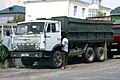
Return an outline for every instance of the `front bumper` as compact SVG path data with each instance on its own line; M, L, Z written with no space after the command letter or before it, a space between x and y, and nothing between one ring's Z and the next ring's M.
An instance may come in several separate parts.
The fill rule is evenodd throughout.
M111 53L115 55L120 55L120 45L110 45L112 46L108 46L108 53Z
M28 52L24 51L20 52L14 51L16 52L11 52L10 54L11 58L24 58L22 57L29 58L41 58L52 57L52 52L46 52L48 51L44 52L46 51L40 52L30 52L26 51Z

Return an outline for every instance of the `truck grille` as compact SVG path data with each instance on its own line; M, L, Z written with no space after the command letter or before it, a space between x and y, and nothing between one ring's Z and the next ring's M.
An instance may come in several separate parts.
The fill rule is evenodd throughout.
M32 45L28 44L30 45L23 44L25 45L22 44L20 45L18 45L18 50L23 51L34 51L35 49L35 45L34 44Z

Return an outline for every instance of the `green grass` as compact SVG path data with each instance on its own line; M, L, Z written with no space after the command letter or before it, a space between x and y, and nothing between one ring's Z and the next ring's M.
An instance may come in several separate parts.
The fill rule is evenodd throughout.
M0 69L4 69L5 67L4 63L2 62L0 62Z

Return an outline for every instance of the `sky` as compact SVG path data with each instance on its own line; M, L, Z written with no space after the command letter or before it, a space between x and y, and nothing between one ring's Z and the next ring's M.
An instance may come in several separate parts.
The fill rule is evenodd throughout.
M110 9L114 9L119 6L120 6L120 0L102 0L101 5L107 7L112 8ZM0 0L0 10L4 8L3 5L3 0ZM86 1L89 2L93 0L84 0L82 1Z
M114 9L119 6L120 6L120 0L102 0L101 5L107 7L112 8L110 9ZM82 0L88 2L92 2L92 0Z
M3 0L0 0L0 11L3 7Z
M101 5L106 6L104 7L108 7L112 9L116 9L115 8L120 6L120 0L102 0Z

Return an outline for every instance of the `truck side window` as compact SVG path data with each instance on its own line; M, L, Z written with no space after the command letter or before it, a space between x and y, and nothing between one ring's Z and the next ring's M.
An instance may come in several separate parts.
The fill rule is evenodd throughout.
M10 31L10 34L12 34L12 30L11 26L4 26L3 31L3 35L6 36L6 32L9 31Z
M48 24L47 31L48 32L50 32L50 24Z
M52 23L52 32L56 32L56 28L55 23Z
M48 23L47 32L56 32L56 28L55 23L50 23L49 25Z

